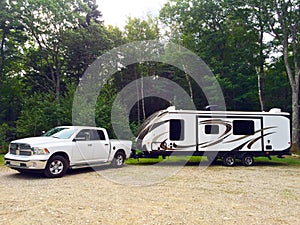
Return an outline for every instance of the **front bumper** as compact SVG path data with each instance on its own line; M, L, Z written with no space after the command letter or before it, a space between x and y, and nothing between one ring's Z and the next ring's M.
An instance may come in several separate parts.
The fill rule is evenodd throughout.
M9 154L5 155L5 165L13 169L22 169L37 170L41 170L45 169L47 163L48 157L47 158L44 156L38 156L32 157L34 156L28 156L22 157Z

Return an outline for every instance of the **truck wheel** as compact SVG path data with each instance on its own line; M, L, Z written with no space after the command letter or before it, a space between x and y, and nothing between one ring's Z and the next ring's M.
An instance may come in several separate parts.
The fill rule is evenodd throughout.
M45 170L45 172L44 173L46 177L53 178L58 178L64 176L68 168L68 164L67 160L63 157L59 155L56 155L52 157L48 160Z
M230 154L226 155L223 157L223 164L226 166L234 166L235 164L235 159L234 155Z
M254 160L252 155L248 154L245 154L242 158L242 164L245 166L252 166L254 164Z
M123 152L117 152L114 157L112 161L112 162L113 167L122 167L124 163L125 159L125 156Z

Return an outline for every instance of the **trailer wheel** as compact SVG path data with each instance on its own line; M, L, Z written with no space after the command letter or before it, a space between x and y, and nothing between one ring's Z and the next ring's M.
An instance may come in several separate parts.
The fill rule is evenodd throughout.
M252 166L254 164L254 160L253 156L249 154L245 154L244 156L243 154L242 160L242 164L245 166Z
M234 155L230 154L228 154L224 156L223 159L223 164L226 166L234 166L235 164L235 159Z
M45 176L49 178L58 178L64 176L68 168L68 162L64 157L59 155L55 155L49 159L44 172Z
M123 152L119 151L115 154L115 155L112 161L112 162L113 167L122 167L123 165L125 160L125 156Z

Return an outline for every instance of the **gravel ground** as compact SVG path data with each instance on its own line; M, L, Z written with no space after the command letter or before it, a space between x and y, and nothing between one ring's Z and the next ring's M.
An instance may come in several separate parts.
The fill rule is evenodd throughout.
M59 179L48 179L36 174L26 175L4 167L0 167L0 224L248 224L300 224L300 166L285 166L269 163L250 167L237 166L232 168L217 165L208 167L193 165L182 167L178 165L147 165L131 166L127 165L120 169L113 169L106 166L95 169L83 169L71 171L64 177ZM152 179L157 175L158 179Z

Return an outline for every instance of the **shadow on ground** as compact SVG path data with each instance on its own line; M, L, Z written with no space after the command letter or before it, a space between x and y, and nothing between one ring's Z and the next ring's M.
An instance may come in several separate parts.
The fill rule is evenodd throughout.
M210 167L218 167L221 169L222 167L227 168L223 164L222 160L215 161L211 164L205 160L201 161L197 161L177 160L176 161L165 159L167 160L152 162L154 161L146 161L136 159L132 160L123 166L125 167L134 166L138 167L145 166L151 166L164 167L168 166L175 167L180 167L184 166L191 167L205 167L209 166ZM103 166L91 167L89 168L71 169L68 170L65 176L72 176L86 173L110 170L121 169L119 168L114 168L110 165L101 165ZM31 180L46 179L50 179L45 177L43 173L29 172L24 172L20 173L16 171L15 173L10 173L5 176L7 177L17 179ZM269 167L292 166L287 163L283 161L284 162L275 161L269 160L271 161L256 161L252 167ZM240 161L237 161L233 168L242 168L244 167Z

